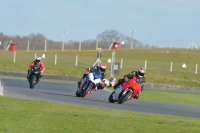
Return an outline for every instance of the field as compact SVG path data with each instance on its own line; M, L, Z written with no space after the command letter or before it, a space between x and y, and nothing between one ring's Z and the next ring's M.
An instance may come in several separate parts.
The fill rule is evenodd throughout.
M0 124L0 132L3 133L50 133L48 132L57 133L119 133L123 132L130 133L138 132L145 133L194 133L199 133L200 127L200 119L194 118L179 117L173 116L164 115L148 114L132 112L116 111L111 110L88 107L51 103L40 101L35 101L18 99L6 97L0 97L0 115L1 119Z
M145 75L147 83L168 84L175 85L196 87L200 87L200 77L198 71L200 68L198 64L200 64L199 56L199 51L195 49L146 49L126 49L118 50L115 54L115 62L120 63L119 74L114 75L117 79L122 77L126 74L133 70L136 70L140 67L146 67L146 75ZM14 54L13 52L7 51L0 51L0 59L1 63L0 66L0 70L12 71L25 72L26 74L29 63L34 59L35 55L46 55L43 59L46 69L44 74L48 74L66 76L81 77L86 68L91 66L95 63L97 59L97 55L98 51L87 50L79 51L75 51L64 51L18 51ZM111 68L111 64L107 62L109 58L111 59L113 50L102 50L101 53L102 54L101 59L102 62L106 62L107 66L107 78L112 74L110 74ZM185 63L186 68L181 67ZM15 59L13 58L15 54Z

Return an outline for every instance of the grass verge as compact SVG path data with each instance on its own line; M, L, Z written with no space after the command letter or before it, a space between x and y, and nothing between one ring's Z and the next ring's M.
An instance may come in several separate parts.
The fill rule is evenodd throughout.
M123 132L130 133L136 132L147 133L179 133L199 133L200 127L200 119L179 117L164 115L160 115L139 113L109 110L105 109L101 109L90 107L85 107L72 105L58 104L40 101L25 100L7 97L0 97L0 115L1 119L0 124L0 132L3 133L50 133L48 132L57 133L119 133Z

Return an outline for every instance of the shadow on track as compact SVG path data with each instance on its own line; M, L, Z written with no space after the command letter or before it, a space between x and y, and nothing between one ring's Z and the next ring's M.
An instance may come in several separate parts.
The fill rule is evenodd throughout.
M75 95L70 95L62 94L54 93L42 92L42 93L56 95L64 96L71 97L75 97L79 99L84 100L96 102L106 103L110 103L108 101L104 101L91 99L79 97L73 96Z

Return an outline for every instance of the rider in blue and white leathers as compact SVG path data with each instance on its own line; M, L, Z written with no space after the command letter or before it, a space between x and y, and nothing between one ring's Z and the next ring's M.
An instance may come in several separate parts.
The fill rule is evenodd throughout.
M95 90L97 90L97 85L102 81L101 77L102 78L101 72L98 70L93 70L95 69L91 70L89 74L88 75L92 83L93 82L95 85Z
M105 63L101 63L99 66L91 67L92 68L87 68L85 73L83 75L80 81L76 82L78 83L78 89L79 87L81 83L81 82L85 77L86 76L90 73L91 73L91 70L96 70L100 71L102 76L101 77L102 80L105 80L106 78L106 64ZM99 84L97 88L98 89L103 89L105 85L101 84Z

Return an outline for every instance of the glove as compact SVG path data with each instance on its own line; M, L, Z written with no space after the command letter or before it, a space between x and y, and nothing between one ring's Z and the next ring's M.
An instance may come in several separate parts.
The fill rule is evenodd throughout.
M106 86L110 86L110 84L109 80L105 79L103 79L104 83Z
M104 85L105 84L103 80L101 80L100 83L102 85Z
M40 77L44 77L43 76L44 71L41 71L40 73Z
M105 84L108 86L110 86L110 82L107 80L105 80Z

